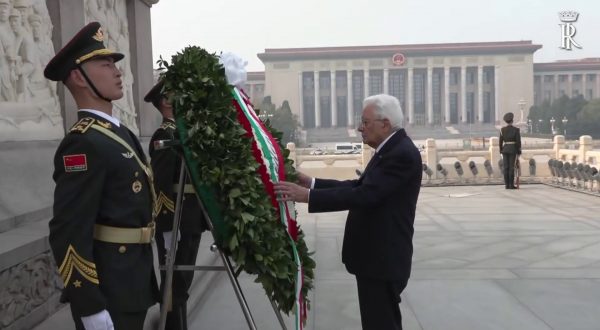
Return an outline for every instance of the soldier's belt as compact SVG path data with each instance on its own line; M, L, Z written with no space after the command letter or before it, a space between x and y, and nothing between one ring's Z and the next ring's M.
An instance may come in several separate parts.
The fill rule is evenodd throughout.
M151 243L155 233L155 223L151 222L147 227L135 228L124 228L108 226L99 224L95 224L94 229L94 239L101 241L110 243L129 244L144 244Z
M193 185L189 184L185 184L184 187L184 193L195 193L195 191ZM173 186L173 190L176 194L179 190L179 184L174 184Z
M511 142L504 142L504 144L514 144L517 142L513 141L509 141Z

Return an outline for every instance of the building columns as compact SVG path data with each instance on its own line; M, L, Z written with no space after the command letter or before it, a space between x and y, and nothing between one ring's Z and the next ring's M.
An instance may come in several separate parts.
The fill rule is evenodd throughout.
M369 74L369 69L365 68L363 72L364 72L364 94L365 98L371 95L369 93L370 88L369 83L370 79Z
M414 117L413 96L413 68L408 68L407 70L408 74L407 81L407 93L406 98L408 106L408 123L410 124L414 124Z
M433 125L433 110L432 83L432 75L433 69L430 65L427 68L427 93L426 97L427 107L427 121L429 125Z
M466 96L466 68L465 66L461 66L461 85L460 98L461 120L462 123L467 123L467 117Z
M572 79L573 75L570 73L568 73L567 78L567 90L566 92L568 97L572 98L573 96L572 91L572 85L573 81Z
M450 116L449 84L450 68L446 66L444 68L444 118L445 116L444 121L446 124L450 124L450 120L451 114Z
M315 127L317 128L321 127L321 120L320 101L320 91L319 82L320 84L319 77L319 71L314 71L314 84L315 112Z
M301 70L298 74L298 78L299 106L299 112L298 110L299 118L299 122L302 128L303 126L304 128L304 118L303 89L303 73Z
M385 68L387 69L383 69L383 93L385 94L389 94L389 69Z
M479 65L477 69L478 69L478 121L479 123L483 123L484 119L483 99L483 66Z
M586 99L587 101L587 75L586 73L582 73L581 76L582 82L581 84L582 94L585 100Z
M347 70L347 112L348 126L353 128L354 124L354 119L353 102L353 98L352 77L352 70Z
M336 71L331 71L330 74L330 93L331 99L331 126L333 127L337 127L337 112L336 79Z
M496 124L499 123L499 105L500 87L499 83L500 79L499 80L500 72L500 67L495 65L494 70L494 111L495 117L494 119Z

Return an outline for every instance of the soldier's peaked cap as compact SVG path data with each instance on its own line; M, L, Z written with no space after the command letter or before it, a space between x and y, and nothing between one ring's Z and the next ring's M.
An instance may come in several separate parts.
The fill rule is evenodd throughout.
M145 95L144 100L146 102L153 102L157 100L161 97L162 97L162 89L164 84L163 80L160 80L159 82L155 84L149 92Z
M503 120L508 123L512 122L514 118L514 114L511 112L509 112L504 115Z
M104 35L101 26L98 22L91 22L80 30L48 63L44 71L44 76L48 79L55 81L64 81L68 76L71 70L75 69L79 65L89 60L100 57L112 57L116 62L124 58L123 54L111 51L104 46Z

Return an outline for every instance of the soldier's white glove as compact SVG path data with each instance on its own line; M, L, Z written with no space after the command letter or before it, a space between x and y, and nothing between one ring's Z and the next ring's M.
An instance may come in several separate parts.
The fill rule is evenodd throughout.
M92 315L81 317L82 322L86 330L114 330L113 322L107 310L103 310L100 312Z
M167 231L169 232L163 232L164 246L168 254L168 252L170 249L172 241L172 231ZM179 243L180 237L180 232L178 229L177 236L177 240Z

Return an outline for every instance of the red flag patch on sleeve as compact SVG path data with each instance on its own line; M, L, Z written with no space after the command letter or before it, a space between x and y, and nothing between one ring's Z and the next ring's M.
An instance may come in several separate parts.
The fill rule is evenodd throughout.
M76 154L74 155L67 155L63 156L63 160L65 169L65 172L73 172L86 171L87 169L87 159L85 154Z

